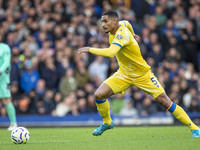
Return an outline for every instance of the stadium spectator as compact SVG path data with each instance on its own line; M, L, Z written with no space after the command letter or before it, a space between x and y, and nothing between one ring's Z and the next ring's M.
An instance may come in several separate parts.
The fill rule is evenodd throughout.
M89 72L88 72L85 64L83 60L80 60L76 62L75 77L77 81L77 86L80 88L85 86L85 84L87 84L91 80Z
M198 104L198 100L197 102L196 98L193 98L191 101L191 103L188 109L189 112L200 112L200 106Z
M133 102L131 100L127 100L126 102L125 100L125 104L124 107L120 110L119 115L124 116L136 116L138 113L138 111L135 107L134 109Z
M200 92L198 92L196 98L198 106L200 107Z
M149 42L147 46L148 46L148 52L154 51L153 50L153 45L158 44L159 44L158 41L159 43L159 38L157 33L155 32L151 32L149 35ZM148 32L147 30L146 32Z
M20 66L21 68L20 63L21 65L19 58L20 52L18 47L14 47L12 50L11 66L12 70L11 68L10 77L11 83L13 82L17 82L18 85L20 81L20 72L21 74Z
M39 49L38 44L35 40L33 36L32 35L28 35L24 38L26 39L20 43L19 47L22 51L23 50L27 47L30 49L31 53L32 56L36 56L38 49Z
M56 91L58 84L58 71L54 63L54 61L53 57L47 57L49 58L45 59L44 63L40 62L38 68L39 66L39 71L41 75L41 78L44 79L44 80L46 84L46 88L55 90Z
M124 96L120 94L116 94L118 95L114 96L110 102L111 106L112 106L111 109L112 113L117 114L119 114L121 109L123 109L125 101L124 100ZM125 109L127 109L126 107Z
M74 92L71 92L68 96L64 98L63 102L58 103L58 104L55 109L52 113L53 116L58 116L62 117L60 116L65 116L67 114L71 112L72 106L73 108L73 112L77 112L78 107L74 107L74 104L76 104L76 96Z
M186 27L184 28L182 36L181 36L183 40L184 45L183 49L184 47L185 55L188 57L185 57L185 61L188 62L194 63L193 64L195 68L195 70L199 71L198 70L197 53L197 42L196 33L193 22L192 21L188 21L186 24Z
M44 100L45 113L47 114L51 114L51 113L55 108L55 102L53 98L54 98L54 91L49 89L47 89L45 93Z
M74 75L74 73L73 69L70 68L66 70L65 76L61 79L59 87L59 91L61 92L63 98L64 97L68 96L69 93L77 90L77 85L78 83Z
M20 79L20 86L22 90L24 93L28 93L32 90L35 90L37 82L40 78L40 76L38 72L38 71L33 68L33 65L31 60L27 60L25 63L25 71L23 71L21 76Z
M20 94L18 82L12 82L11 84L10 91L11 89L12 99L14 101L18 101L20 98Z
M46 84L44 80L43 79L39 79L37 83L36 89L35 89L38 99L43 99L43 98L45 94L46 90L45 86L46 88L45 84Z
M89 82L85 84L84 89L86 93L87 96L93 93L94 92L94 88L92 84L92 83Z
M18 103L19 107L19 110L17 110L19 114L28 114L29 113L29 109L30 99L29 97L24 95L19 101L19 105Z
M167 16L163 13L164 9L162 6L158 5L155 9L155 13L156 21L158 26L163 26L165 23L167 19Z
M137 106L138 113L145 116L149 114L155 114L157 111L156 105L152 102L152 99L148 96L147 96L143 99L142 103L141 103L138 105Z
M88 69L89 69L89 72L91 77L93 81L97 80L97 81L101 82L105 80L107 76L106 77L108 69L108 65L103 61L105 59L101 56L96 56L96 58L90 65Z
M56 105L62 101L62 96L60 92L58 92L54 94L54 100L56 104Z
M181 55L180 53L176 48L172 47L166 52L166 60L170 62L181 62L181 58L182 60Z
M78 111L78 112L82 114L87 113L87 103L86 98L80 97L82 98L77 99Z
M29 110L29 114L37 114L39 111L38 104L40 104L40 101L43 101L43 97L38 96L37 94L38 94L35 90L31 90L28 95L25 96L28 96L30 99L29 108L28 112Z
M183 95L183 105L186 107L184 108L189 108L190 105L192 100L196 95L197 92L195 87L191 87L189 88L187 93Z
M163 59L164 55L164 52L160 44L158 43L154 43L156 44L152 45L152 51L149 52L147 56L148 57L149 57L153 58L155 62L154 63L155 65L153 66L158 67L159 63L161 63Z
M37 56L40 61L44 61L50 57L52 57L54 55L54 51L51 47L50 49L50 41L44 41L42 45L42 48L37 51Z

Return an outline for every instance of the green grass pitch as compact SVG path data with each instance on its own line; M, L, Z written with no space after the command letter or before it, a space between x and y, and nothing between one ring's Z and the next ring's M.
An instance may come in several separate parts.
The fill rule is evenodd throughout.
M116 127L113 129L107 131L100 136L96 137L92 135L92 131L96 128L94 127L78 127L70 128L72 127L60 128L28 128L30 135L30 141L26 144L16 145L11 141L10 136L10 132L5 129L0 129L0 150L200 150L200 138L192 138L192 135L188 128L184 126L152 126L150 127Z

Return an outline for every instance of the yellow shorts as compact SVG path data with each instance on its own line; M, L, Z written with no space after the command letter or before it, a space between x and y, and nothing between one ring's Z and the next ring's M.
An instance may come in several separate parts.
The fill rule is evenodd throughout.
M147 94L153 96L151 97L155 98L164 92L164 90L162 86L154 75L151 70L147 71L143 76L135 78L133 78L126 76L121 72L118 70L116 73L111 76L106 80L103 82L105 83L112 89L115 94L119 94L118 93L124 94L125 91L132 86L136 86L137 87L143 91Z

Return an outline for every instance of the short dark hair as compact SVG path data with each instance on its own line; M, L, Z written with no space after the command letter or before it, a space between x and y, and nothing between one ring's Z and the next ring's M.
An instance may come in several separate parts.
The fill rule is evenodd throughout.
M104 12L102 15L102 16L107 15L109 16L107 17L115 17L119 18L118 14L117 13L117 12L111 10L111 11Z

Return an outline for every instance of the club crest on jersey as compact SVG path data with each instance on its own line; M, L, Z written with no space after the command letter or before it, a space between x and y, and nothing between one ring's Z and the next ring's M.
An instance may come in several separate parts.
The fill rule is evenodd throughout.
M116 37L116 39L120 40L124 37L122 35L118 34Z

